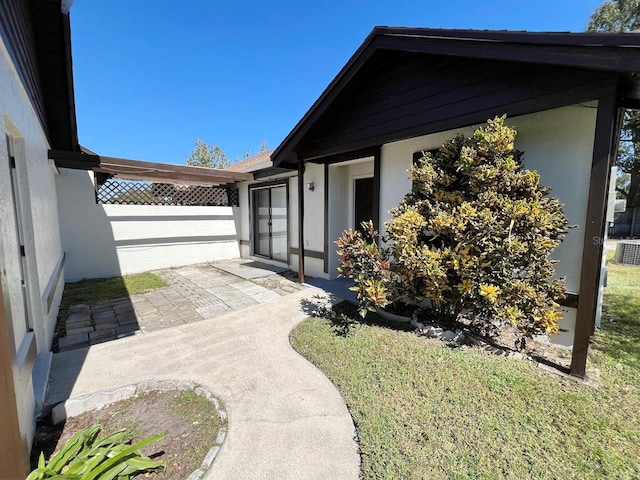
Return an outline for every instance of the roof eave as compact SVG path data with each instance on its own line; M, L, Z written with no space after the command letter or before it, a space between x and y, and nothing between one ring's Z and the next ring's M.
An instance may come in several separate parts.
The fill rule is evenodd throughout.
M640 35L634 34L558 33L427 29L398 27L375 27L358 49L274 152L272 158L274 166L295 165L299 160L294 149L296 144L306 133L310 125L321 116L341 90L377 49L400 50L463 57L492 59L509 61L568 66L578 68L614 71L627 74L640 72ZM527 50L528 55L523 55L523 48Z

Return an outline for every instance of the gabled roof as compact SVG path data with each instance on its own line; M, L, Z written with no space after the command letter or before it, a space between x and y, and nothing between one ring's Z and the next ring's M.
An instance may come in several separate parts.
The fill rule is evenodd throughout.
M427 54L441 58L460 58L503 62L501 64L528 64L545 66L559 70L561 77L568 70L601 72L599 79L602 84L610 73L624 76L629 85L626 94L635 99L640 99L640 91L636 74L640 72L640 34L525 32L476 30L447 30L420 28L388 27L376 27L294 128L273 153L272 158L274 165L292 167L298 160L298 144L309 132L341 93L365 66L373 70L372 63L377 62L376 67L382 68L388 59L383 52L401 52L405 54ZM334 131L333 136L339 135Z
M264 168L268 168L272 166L271 155L274 150L270 150L264 151L256 155L235 163L230 166L225 168L226 171L243 172L253 172Z
M274 167L271 157L273 150L272 150L262 152L257 155L236 163L224 169L224 171L237 172L242 172L251 173L254 179L258 179L285 173L290 173L292 169L288 168Z

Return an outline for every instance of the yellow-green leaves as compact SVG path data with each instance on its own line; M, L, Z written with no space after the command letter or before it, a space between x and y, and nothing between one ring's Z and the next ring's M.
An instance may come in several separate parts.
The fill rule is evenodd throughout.
M549 257L550 252L559 245L567 230L567 221L559 201L547 196L549 189L540 185L538 172L523 169L521 159L523 154L515 149L516 131L506 126L504 116L490 120L471 137L457 136L436 151L426 153L410 170L414 188L392 212L392 219L386 223L388 242L379 246L377 234L371 225L363 225L365 234L348 230L336 243L341 257L340 274L356 280L359 299L364 310L401 301L417 304L428 298L434 310L431 316L455 317L464 310L482 322L499 318L513 323L525 334L557 332L560 315L555 300L564 292L563 280L554 280L554 262Z

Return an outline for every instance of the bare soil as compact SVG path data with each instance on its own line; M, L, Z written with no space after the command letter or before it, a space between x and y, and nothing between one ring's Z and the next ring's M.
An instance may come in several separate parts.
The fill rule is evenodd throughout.
M57 426L47 425L40 425L36 433L32 457L32 462L36 461L40 451L44 451L46 458L59 449L77 431L95 424L102 425L101 436L105 436L125 427L130 434L129 438L130 442L136 442L158 433L165 433L165 438L142 449L145 455L165 461L165 468L163 472L146 474L141 477L156 480L170 479L174 480L185 479L200 466L209 449L214 445L219 429L225 424L219 417L214 405L205 398L191 391L150 391L130 399L114 403L100 409L88 411L78 416L70 418L63 424Z

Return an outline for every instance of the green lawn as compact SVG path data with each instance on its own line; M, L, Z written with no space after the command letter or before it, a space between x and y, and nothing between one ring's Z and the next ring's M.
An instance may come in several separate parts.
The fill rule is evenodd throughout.
M468 348L452 348L438 341L419 338L413 334L379 326L363 324L353 328L348 336L340 336L328 320L311 318L299 325L292 334L291 341L296 349L329 376L342 393L356 424L361 450L364 479L491 479L498 478L521 479L639 479L640 472L640 269L611 264L605 303L605 318L591 348L589 366L601 369L601 385L597 390L541 371L528 362L505 359Z
M63 302L65 305L80 304L91 304L101 301L130 296L143 293L158 288L166 286L166 282L157 275L150 272L144 272L142 273L126 275L121 277L117 277L93 279L84 280L79 282L66 284L65 286Z

